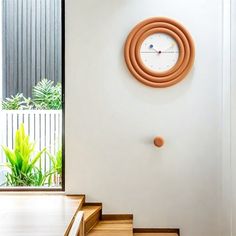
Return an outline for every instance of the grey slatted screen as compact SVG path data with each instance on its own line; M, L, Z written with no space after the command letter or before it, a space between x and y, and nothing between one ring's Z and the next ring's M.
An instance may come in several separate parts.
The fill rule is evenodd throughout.
M56 83L61 81L61 73L62 65L61 56L62 50L61 13L61 0L2 0L3 4L2 10L3 24L3 98L13 95L19 92L24 94L26 97L31 96L32 87L43 78L48 78Z

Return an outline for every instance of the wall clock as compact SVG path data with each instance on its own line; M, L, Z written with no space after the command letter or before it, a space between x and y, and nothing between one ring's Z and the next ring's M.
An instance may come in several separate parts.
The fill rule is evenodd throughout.
M188 73L193 65L195 53L194 44L191 36L187 30L179 23L172 19L161 17L155 17L143 21L136 26L131 32L126 40L125 49L125 58L128 68L135 78L144 84L149 86L162 88L171 86L182 80Z

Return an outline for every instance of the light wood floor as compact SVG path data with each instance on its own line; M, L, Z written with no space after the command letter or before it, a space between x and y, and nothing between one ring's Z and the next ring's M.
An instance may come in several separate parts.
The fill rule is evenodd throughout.
M118 220L110 221L112 220L107 221L103 220L105 221L100 221L92 230L88 235L91 236L132 236L133 234L133 227L132 220Z
M81 197L68 197L60 195L2 195L0 198L0 235L9 236L53 236L61 236L67 229L70 224L73 217L79 206L82 202L83 198Z

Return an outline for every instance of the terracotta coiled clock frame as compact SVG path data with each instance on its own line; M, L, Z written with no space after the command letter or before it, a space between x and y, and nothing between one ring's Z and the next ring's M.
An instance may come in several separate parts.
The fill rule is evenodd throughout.
M125 44L125 60L130 71L137 80L148 86L160 88L168 87L173 85L179 82L187 75L191 68L194 62L195 52L194 43L192 38L188 31L179 23L174 20L168 18L162 17L155 17L143 21L136 26L131 32L128 37ZM146 67L142 61L140 54L140 49L143 42L148 36L156 33L164 33L169 35L174 38L178 45L179 49L179 57L176 64L170 69L166 71L162 72L156 72Z

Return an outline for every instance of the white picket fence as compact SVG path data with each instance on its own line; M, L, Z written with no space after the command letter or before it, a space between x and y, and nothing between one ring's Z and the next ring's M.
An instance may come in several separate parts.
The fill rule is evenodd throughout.
M49 152L53 155L55 155L62 145L62 110L13 110L15 111L2 110L0 113L0 145L5 145L12 149L14 144L15 135L16 131L23 122L25 129L26 133L30 136L30 140L36 143L35 149L35 153L45 148L46 147L48 152ZM45 152L38 163L38 167L39 167L45 172L50 169L52 164L49 158ZM6 158L1 147L0 154L0 163L6 163ZM4 170L0 174L0 185L3 181L4 175ZM55 179L54 186L59 185Z

